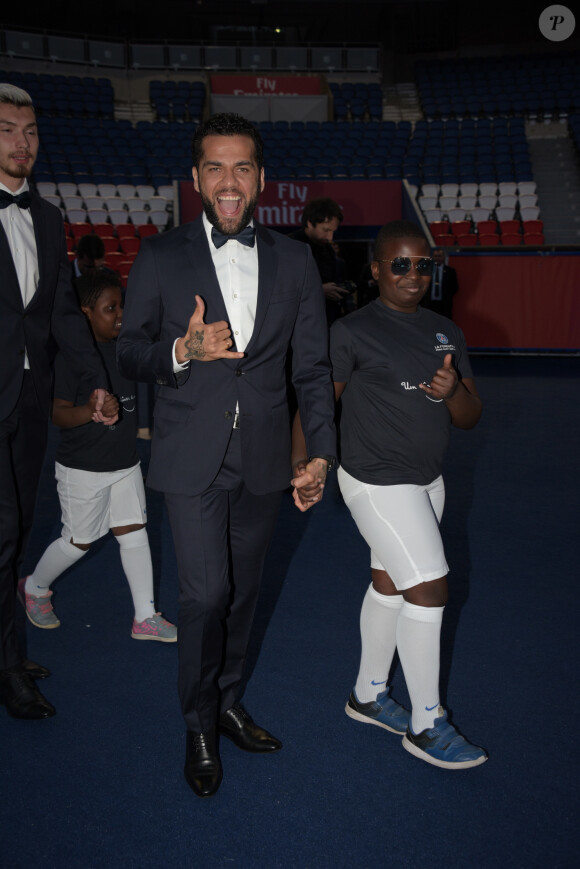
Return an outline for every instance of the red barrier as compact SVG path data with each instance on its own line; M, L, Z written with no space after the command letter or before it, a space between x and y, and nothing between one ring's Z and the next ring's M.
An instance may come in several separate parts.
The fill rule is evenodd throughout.
M454 300L453 318L464 331L468 347L526 349L580 349L580 255L550 254L537 254L524 255L474 255L450 256L449 264L457 270L459 291Z

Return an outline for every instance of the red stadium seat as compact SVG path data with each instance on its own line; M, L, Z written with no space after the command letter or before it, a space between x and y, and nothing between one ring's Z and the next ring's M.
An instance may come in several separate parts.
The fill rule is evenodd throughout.
M71 234L71 226L69 222L67 221L63 221L65 236L70 236Z
M92 226L88 223L72 223L71 226L71 233L74 239L79 239L84 235L92 233Z
M490 246L499 245L499 235L496 233L479 233L479 244L483 246Z
M157 235L159 231L155 224L142 224L137 227L137 233L140 238L152 235Z
M105 254L114 253L119 250L119 240L110 236L108 237L100 237L103 243L105 248Z
M108 223L93 223L92 226L93 232L103 238L106 237L112 237L113 233L113 226Z
M531 220L523 221L522 225L524 233L543 233L544 226L543 221L538 219L539 220Z
M65 239L68 253L74 250L75 244L75 239L69 236L66 236Z
M493 220L485 220L477 223L477 227L480 237L485 234L491 233L493 234L497 232L497 221Z
M127 237L119 239L120 246L122 251L126 254L130 256L132 255L135 256L139 250L140 244L140 239Z
M125 261L126 257L122 252L116 250L112 252L106 252L105 261L107 267L113 270L118 271L121 263Z
M450 225L449 221L435 221L430 223L430 231L433 236L449 234L450 230Z
M454 221L451 225L451 230L453 235L457 237L463 235L471 233L471 222L466 220L460 221Z
M456 243L461 246L472 246L477 245L478 241L478 236L473 233L467 233L456 236Z
M434 241L437 246L445 247L452 246L456 243L455 238L452 234L448 233L449 234L434 235Z
M523 236L524 244L529 245L544 245L544 237L543 233L535 232L525 232Z
M114 228L118 237L121 238L135 238L135 225L128 223L125 224L117 224Z
M502 236L506 233L519 233L521 228L520 221L515 219L513 220L508 220L500 221L500 231Z
M501 240L502 244L505 246L521 245L522 241L522 235L518 233L502 233Z

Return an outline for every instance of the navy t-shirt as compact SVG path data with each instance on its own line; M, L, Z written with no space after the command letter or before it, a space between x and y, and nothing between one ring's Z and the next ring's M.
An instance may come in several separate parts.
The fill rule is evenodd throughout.
M135 383L122 377L118 370L116 360L116 341L98 342L95 345L101 356L109 379L110 390L117 398L119 405L119 421L112 426L91 422L71 428L61 428L59 444L55 460L64 466L94 472L118 471L132 467L138 463L136 447L137 421ZM92 390L82 379L75 378L67 367L62 354L58 354L55 364L55 377L54 398L73 402L75 406L86 404Z
M449 436L450 414L443 400L435 400L417 387L419 383L429 384L436 370L442 366L445 355L450 352L459 377L472 377L463 333L452 321L421 307L413 314L391 310L378 298L363 308L334 323L330 332L330 350L334 381L348 383L341 398L342 406L340 429L341 464L348 473L365 483L380 485L412 484L426 485L439 476Z

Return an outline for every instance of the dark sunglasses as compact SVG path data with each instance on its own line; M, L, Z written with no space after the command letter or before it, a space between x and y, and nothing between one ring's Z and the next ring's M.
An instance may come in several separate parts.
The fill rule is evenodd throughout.
M416 260L415 267L420 276L431 276L433 271L433 261L431 258L414 256L402 256L392 259L378 260L378 262L387 262L391 264L391 272L395 275L400 276L408 274L412 267L412 260Z

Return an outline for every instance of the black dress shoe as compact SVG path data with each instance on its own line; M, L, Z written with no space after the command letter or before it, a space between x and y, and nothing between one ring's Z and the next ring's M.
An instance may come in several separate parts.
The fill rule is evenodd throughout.
M257 753L267 753L282 749L282 743L268 732L254 723L253 719L240 704L236 704L220 715L219 724L219 732L229 738L240 748L246 751Z
M23 719L44 719L56 715L56 709L43 696L30 676L25 674L21 671L6 671L0 672L0 702L6 705L8 713L14 718Z
M217 745L217 734L215 729L204 733L187 732L186 741L186 758L184 771L186 780L194 792L201 797L208 797L217 792L222 780L222 768Z
M21 671L26 675L27 675L34 679L41 679L48 678L51 674L50 670L35 662L24 658L20 666Z

